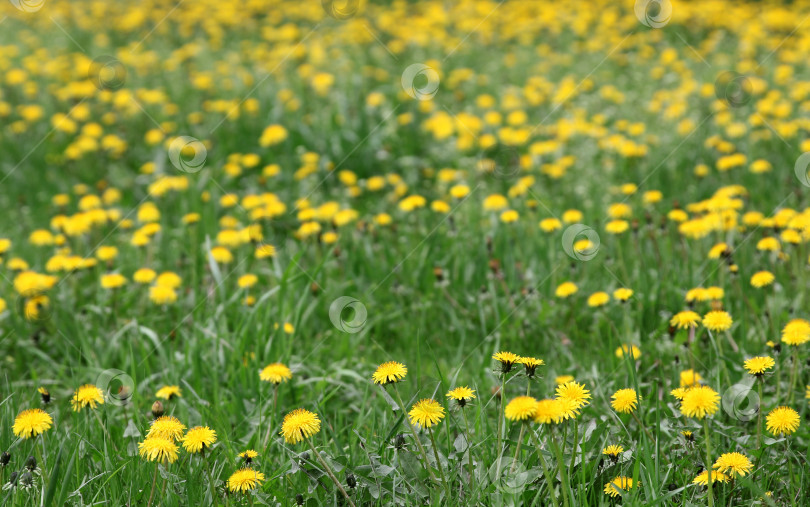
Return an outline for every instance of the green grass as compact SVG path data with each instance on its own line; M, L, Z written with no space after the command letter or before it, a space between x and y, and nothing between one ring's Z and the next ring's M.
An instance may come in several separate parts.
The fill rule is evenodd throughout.
M283 415L301 406L320 415L322 429L311 440L345 489L351 473L358 486L347 489L355 505L550 505L552 494L562 505L706 505L706 489L691 483L706 464L703 423L683 416L671 394L682 371L693 367L724 399L709 425L713 460L723 452L742 452L758 465L750 475L712 487L716 505L802 505L807 483L807 345L798 346L799 372L792 378L792 348L768 348L792 318L805 318L808 243L781 243L787 258L755 248L760 238L779 235L785 227L742 224L743 213L756 210L771 218L781 209L805 210L809 196L792 171L808 129L803 117L806 64L791 61L805 35L788 36L806 14L808 4L731 6L719 26L712 6L677 5L672 23L656 31L640 25L628 5L492 4L376 3L346 22L325 18L319 2L239 5L231 16L221 2L186 3L110 4L94 15L83 14L87 2L52 1L36 12L22 15L12 5L0 9L0 207L6 220L0 236L12 242L0 268L0 295L8 307L0 315L0 448L12 456L0 473L4 485L32 454L42 468L31 489L0 490L2 505L148 505L157 469L154 505L296 505L296 494L308 505L343 504L343 497L305 444L287 445L279 435ZM40 273L58 248L29 243L31 231L50 227L54 215L77 213L79 182L98 195L107 187L120 189L119 218L65 240L73 254L92 259L102 244L120 249L111 267L131 280L114 293L99 287L105 264L60 274L39 319L27 318L8 260L18 256ZM577 418L555 425L530 425L541 448L525 432L513 470L521 425L506 421L500 476L497 470L500 373L491 356L502 349L545 360L532 381L517 368L505 378L504 403L529 391L538 399L554 397L556 376L573 375L593 397ZM504 117L512 110L506 98L532 82L542 100L522 99L531 141L482 149L479 139L500 129L485 123L469 148L455 144L470 133L459 125L448 139L434 137L424 126L434 113L485 115L475 98L490 93ZM205 425L217 431L218 443L203 457L180 450L179 461L158 467L138 456L138 445L148 431L157 389L178 384L184 395L163 405L187 426ZM234 262L219 265L208 254L227 215L244 227L255 222L242 203L229 208L219 202L224 194L243 196L273 191L286 206L285 214L260 222L263 239L232 248ZM430 478L392 389L375 386L370 375L385 361L402 361L409 372L398 388L406 407L432 396L448 409L433 436L419 433L436 478L442 470L448 484ZM689 239L667 213L707 199L731 184L745 187L733 227ZM778 438L764 430L763 446L757 446L757 422L746 386L745 358L765 353L777 360L762 384L762 411L789 404L803 417L796 434ZM735 320L728 337L699 327L691 344L686 331L669 330L670 317L691 305L702 316L712 308L710 302L685 303L689 288L722 286L722 306ZM712 91L718 72L733 69L762 79L792 110L786 118L767 112L764 89L740 108L728 108ZM77 128L95 121L128 144L118 156L99 147L72 161L65 152L79 134L53 128L51 115L83 112ZM563 230L545 234L537 222L577 208L601 240L596 256L587 262L574 258ZM59 92L88 78L80 69L99 55L112 55L127 69L123 89L67 99ZM341 227L326 219L321 226L340 235L335 244L294 235L303 221L301 197L317 207L331 200L358 212L358 220ZM173 168L164 143L149 146L143 136L157 127L170 137L188 135L207 142L206 167L188 175ZM414 61L440 65L441 84L429 110L403 93L399 76ZM174 305L156 305L131 275L140 267L176 272L183 280ZM41 405L38 386L50 390L53 428L35 439L19 439L11 429L18 412ZM252 466L267 478L252 494L229 494L224 481L243 464L237 454L250 448L260 453ZM159 207L161 230L145 248L130 245L139 206L149 200ZM356 298L367 313L360 332L346 332L332 321L340 297ZM108 397L96 410L71 411L70 400L76 387L95 382ZM536 141L556 140L558 147L515 174L509 162ZM706 142L716 135L748 158L745 165L724 173L715 168L723 153ZM641 398L635 418L612 411L609 397L621 388L634 388ZM294 378L277 389L259 379L258 370L276 360L291 366ZM630 204L629 230L617 236L605 231L610 203ZM505 194L520 220L506 224L481 205L493 193ZM186 189L150 197L148 187L160 175L188 177ZM591 309L588 294L632 287L632 299ZM259 154L261 163L233 178L223 169L231 155ZM446 401L445 392L463 384L475 389L478 397L463 410ZM645 156L624 156L608 144L616 133L648 148ZM270 124L284 124L290 137L276 146L259 146L260 133ZM638 486L613 500L603 490L616 476L631 477ZM369 177L398 175L408 190L364 188ZM308 67L336 78L325 97L312 91ZM718 241L729 244L738 273L706 254ZM316 172L300 180L295 175L307 150L321 156ZM760 269L774 273L775 285L755 290L748 281ZM424 195L427 206L407 213L397 207L403 196ZM353 196L337 174L347 169L359 177L361 193ZM559 179L544 169L570 155L577 158ZM23 122L19 105L40 104L43 118ZM572 280L580 290L567 299L555 298L555 288ZM273 259L254 259L257 242L276 246ZM614 353L627 342L641 347L638 361ZM773 171L756 175L747 168L757 158L771 162ZM600 453L610 443L625 447L616 463ZM448 197L449 187L462 182L471 189L464 199ZM238 287L238 278L251 272L260 279L249 291ZM568 81L577 94L559 103L553 98ZM608 84L625 94L619 104L601 94ZM277 96L288 89L301 105L290 109ZM534 177L523 194L508 194L525 175ZM10 83L9 69L27 69L24 83ZM291 42L277 37L286 24L299 28ZM621 123L643 123L646 132L633 137ZM661 203L643 203L642 193L662 190ZM437 176L442 167L462 171L449 183ZM390 226L375 225L374 216L385 211L394 218ZM193 85L199 73L213 78L210 90ZM478 170L482 158L497 161L494 174ZM448 201L449 214L429 209L436 198ZM795 66L794 78L779 78L779 64ZM278 177L261 177L263 166L280 164ZM70 205L60 210L50 199L70 193ZM166 93L156 104L144 98L145 89ZM372 91L384 95L378 108L365 103ZM640 190L626 197L617 188L634 182ZM432 19L433 27L412 28L411 19ZM736 121L746 126L742 137L726 131ZM685 106L676 118L663 113L671 105ZM187 213L200 213L198 224L181 223ZM139 171L146 162L155 162L156 176ZM451 10L441 22L429 6ZM703 178L693 173L701 162L711 167ZM453 74L465 68L475 72L468 80ZM410 125L397 122L405 112L414 116ZM751 42L755 27L769 34ZM127 27L139 12L147 21ZM356 314L338 312L344 324ZM242 101L256 99L255 112Z

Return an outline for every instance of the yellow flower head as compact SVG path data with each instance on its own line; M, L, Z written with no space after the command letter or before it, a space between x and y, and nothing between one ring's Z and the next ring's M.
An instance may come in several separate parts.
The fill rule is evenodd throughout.
M466 386L463 386L452 389L445 396L456 401L460 407L464 407L467 403L469 401L476 398L474 390Z
M12 429L14 435L24 439L31 438L43 433L52 427L53 421L50 415L41 409L27 409L19 413L15 419Z
M171 441L179 440L183 437L183 433L186 428L176 417L167 415L156 418L151 424L146 438L153 437L158 437L173 440Z
M747 370L749 374L759 376L763 375L766 371L771 369L774 367L775 363L774 359L768 356L759 356L746 360L743 367Z
M557 287L555 291L555 296L559 298L566 298L572 295L578 291L577 285L570 281L568 282L564 282Z
M166 438L159 436L147 436L146 439L138 444L140 456L148 461L152 461L173 463L178 457L178 447L172 439Z
M636 360L641 357L641 351L639 347L635 345L629 344L624 344L615 350L615 356L620 359L624 357L626 353L627 354L631 354L633 359Z
M182 441L184 449L191 453L198 453L211 446L216 442L216 432L208 427L206 426L198 426L188 430Z
M722 472L716 471L711 471L711 477L712 483L724 483L729 481L730 477ZM692 483L704 486L708 485L709 476L709 472L705 470L693 479Z
M695 311L682 311L673 316L670 321L670 325L679 328L677 329L693 328L697 327L697 325L701 323L701 318Z
M265 474L248 467L242 468L232 474L228 479L227 483L229 491L233 493L246 493L256 488L265 480Z
M104 396L102 390L91 384L87 384L78 388L75 392L71 400L71 404L74 411L78 412L84 408L89 407L92 409L96 408L97 404L104 404Z
M511 369L514 364L520 362L520 356L510 352L505 351L501 351L493 355L492 358L499 362L501 365L501 373L508 373Z
M537 406L538 402L535 398L528 396L519 396L510 401L506 406L504 412L506 419L513 421L523 421L534 417L537 411Z
M786 406L780 406L771 411L767 416L766 421L766 427L774 436L785 435L789 435L796 431L800 424L800 415L793 409Z
M562 419L563 416L562 411L563 407L560 401L556 399L545 399L537 401L536 405L536 410L533 417L534 422L540 424L544 424L559 423Z
M587 401L591 398L590 392L585 388L584 384L579 384L573 381L560 385L558 385L556 389L556 397L560 399L568 400L572 402L576 409L586 406L591 402Z
M743 454L737 452L725 453L720 456L712 466L720 472L734 476L744 476L753 469L753 465L749 459Z
M605 292L600 291L590 295L587 300L588 306L593 307L599 307L604 305L608 303L611 297Z
M176 397L182 397L182 393L180 388L176 385L165 385L158 390L155 396L162 399L170 400Z
M400 382L407 375L407 369L405 365L401 363L392 361L381 364L372 376L372 379L375 384L384 385Z
M710 330L715 332L728 330L734 322L731 317L727 312L719 310L715 310L707 313L703 318L703 325Z
M750 283L754 288L761 288L772 284L775 279L774 275L768 271L760 271L751 276Z
M632 478L621 476L617 476L611 481L605 484L604 490L605 494L614 498L621 496L626 491L633 489L634 483Z
M432 399L423 399L413 405L409 414L411 424L418 425L423 428L429 428L437 424L444 418L444 408L436 401Z
M624 448L619 445L609 445L602 450L602 454L609 456L613 458L617 458L621 454L624 452Z
M636 409L638 398L636 390L627 388L629 389L621 389L615 392L612 396L611 405L615 411L622 413L631 413Z
M781 341L790 346L795 346L803 344L810 341L810 322L803 319L793 319L785 325L782 331Z
M260 371L260 380L275 384L279 384L292 378L292 372L287 366L281 363L273 363L268 365Z
M631 298L634 293L633 289L625 288L618 288L613 293L613 297L621 302L625 302Z
M681 412L688 417L702 419L708 415L713 415L717 411L720 398L719 394L708 386L698 386L690 389L683 398L681 405Z
M536 368L545 364L543 360L532 357L520 357L518 361L519 363L524 365L526 375L529 377L535 377Z
M280 434L284 437L285 442L289 444L295 444L318 433L320 430L321 421L315 413L302 408L298 408L285 415L282 425L282 430Z
M560 375L556 377L555 378L555 384L557 385L564 384L571 381L575 380L574 376L570 375Z
M680 387L691 387L699 384L702 379L701 375L693 370L689 369L681 372L680 375Z

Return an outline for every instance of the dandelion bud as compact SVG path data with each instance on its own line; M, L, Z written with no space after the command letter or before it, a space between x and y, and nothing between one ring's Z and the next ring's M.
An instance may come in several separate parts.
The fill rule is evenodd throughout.
M303 495L299 494L296 494L295 498L296 504L300 506L304 504L304 499Z
M346 482L348 487L352 489L354 489L357 485L356 479L354 475L350 473L346 475Z
M401 434L397 434L394 438L394 445L396 448L401 450L405 445L405 439L404 435L400 433Z
M162 403L158 400L153 403L153 404L151 408L152 414L154 418L156 418L161 417L164 413L164 408Z
M26 461L25 463L25 467L29 470L35 470L37 467L37 461L35 457L33 456L29 456Z
M7 451L2 453L2 455L0 455L0 466L4 467L7 466L10 461L11 455Z

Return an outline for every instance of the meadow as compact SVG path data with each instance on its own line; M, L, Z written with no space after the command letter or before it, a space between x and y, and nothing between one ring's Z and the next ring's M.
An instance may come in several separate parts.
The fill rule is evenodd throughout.
M470 0L197 0L191 1L11 0L0 2L0 264L0 504L5 506L370 505L601 505L807 506L810 384L808 285L810 226L810 2Z

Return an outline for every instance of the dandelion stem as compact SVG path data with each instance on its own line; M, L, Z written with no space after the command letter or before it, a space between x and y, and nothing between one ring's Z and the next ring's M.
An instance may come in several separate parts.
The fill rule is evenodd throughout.
M437 447L433 433L432 428L428 427L428 431L430 438L437 466L439 470L441 479L445 487L447 494L447 500L449 500L451 496L449 485L445 476L442 465L440 459Z
M573 474L573 469L577 452L578 440L578 420L574 418L574 429L572 454L570 463L569 468L569 474Z
M758 411L757 430L757 448L761 453L762 447L762 409L763 389L763 385L764 381L763 376L760 375L758 379L758 395L759 395L757 411Z
M706 464L708 492L708 503L709 507L712 507L714 503L712 487L712 471L711 448L711 441L709 429L708 420L704 418L703 422L706 445Z
M396 386L394 383L394 390L400 407L403 412L403 417L413 436L425 464L425 468L427 469L432 480L436 483L437 479L433 472L428 460L426 452L415 430L408 417L404 404Z
M635 412L631 412L631 414L636 421L639 426L646 434L650 441L650 443L654 443L656 441L655 440L649 431L636 414Z
M515 450L515 454L509 472L510 476L514 472L516 465L518 461L520 451L523 437L524 437L525 425L521 425L519 436Z
M462 412L465 424L465 428L467 436L467 449L469 461L470 475L470 492L474 491L474 469L472 451L471 436L469 428L467 415L463 408Z
M530 427L529 434L536 448L538 456L544 476L546 479L550 497L553 507L558 507L558 501L556 495L552 477L549 472L548 466L543 455L542 446L538 440L534 431ZM528 422L523 424L529 424Z
M266 433L264 437L262 446L266 447L269 441L270 434L273 426L273 422L276 411L278 390L278 384L275 384L274 388L273 401L273 410L269 418L268 427Z
M564 472L563 465L564 460L562 452L556 441L552 432L549 436L550 441L557 458L558 471L561 481L563 503L565 507L569 507L569 502L570 490L568 486L568 481L567 474Z
M310 439L307 438L306 441L310 448L310 449L335 485L346 500L352 507L356 507L355 505L344 489L342 487L334 474L329 466L316 450Z
M496 480L500 479L501 463L502 453L503 429L504 407L505 398L504 394L506 373L501 373L501 384L499 394L500 399L498 419L497 447L496 448L497 452L496 473Z
M155 470L152 483L151 490L148 502L148 507L151 507L154 496L155 489L158 472L159 463L157 461L155 465Z

